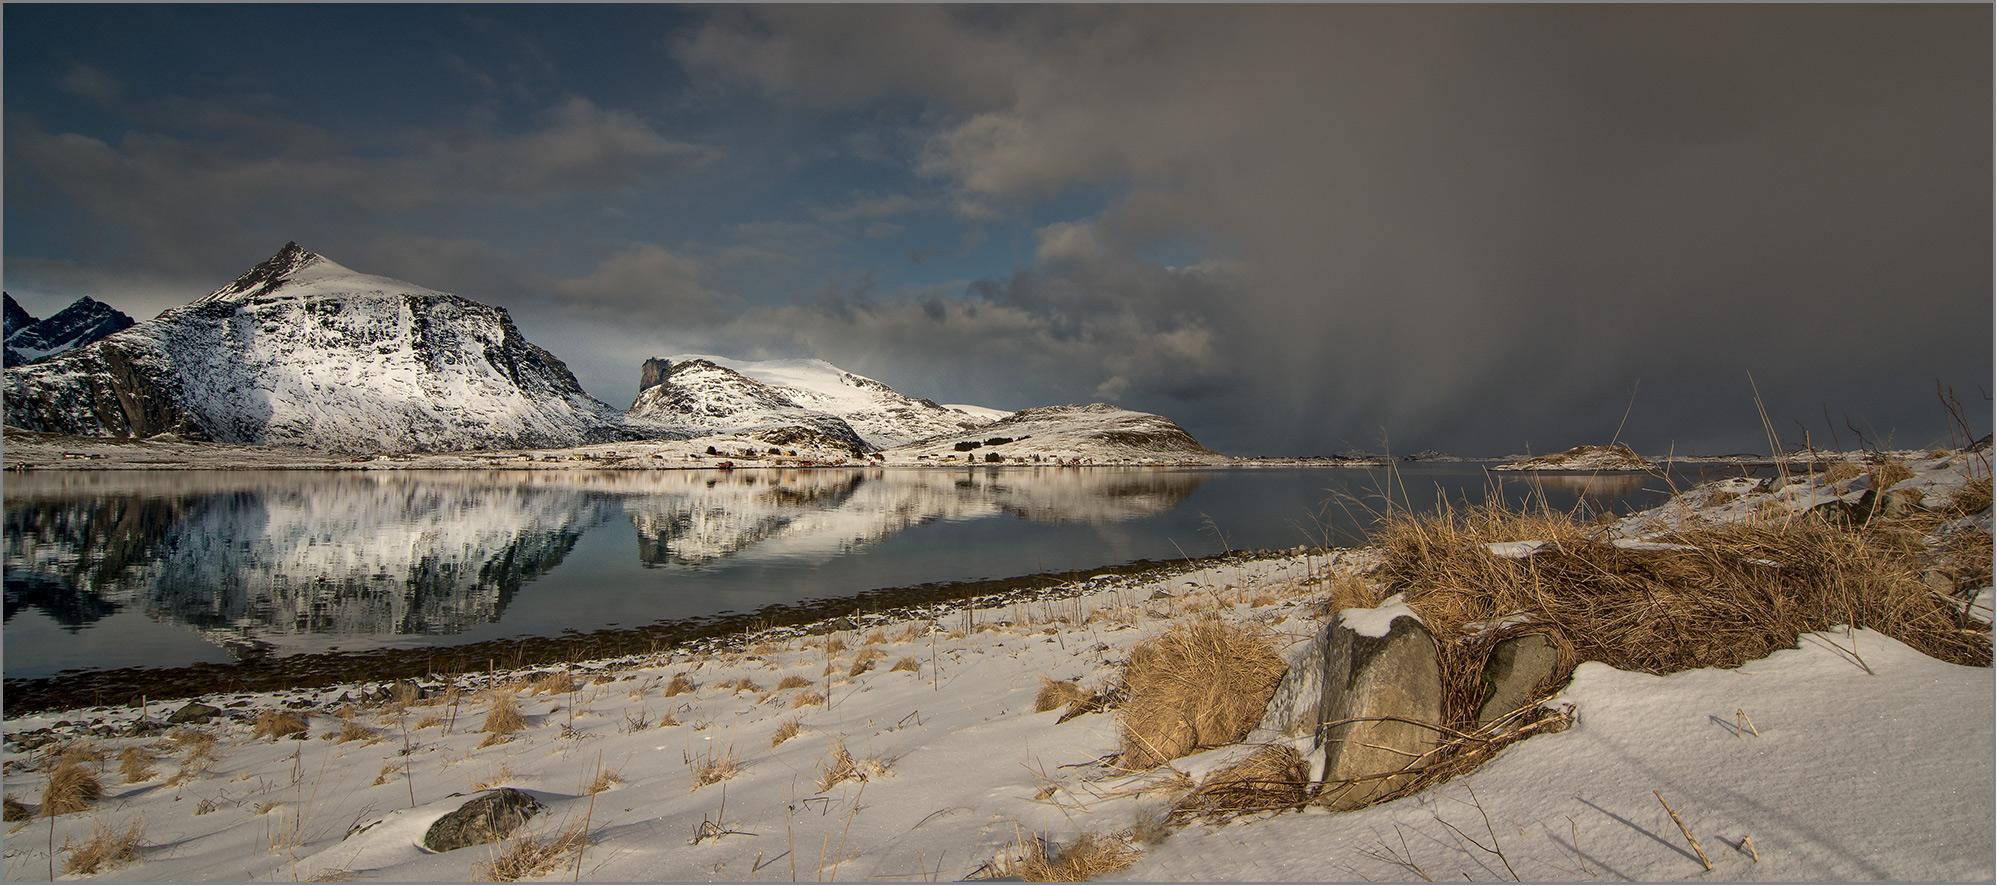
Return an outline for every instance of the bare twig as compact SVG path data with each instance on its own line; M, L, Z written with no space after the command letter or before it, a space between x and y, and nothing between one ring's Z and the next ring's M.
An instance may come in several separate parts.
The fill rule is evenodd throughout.
M1707 871L1715 869L1698 842L1677 812L1665 801L1660 792L1654 790L1653 793L1664 807L1672 820L1677 825L1696 853L1699 860Z

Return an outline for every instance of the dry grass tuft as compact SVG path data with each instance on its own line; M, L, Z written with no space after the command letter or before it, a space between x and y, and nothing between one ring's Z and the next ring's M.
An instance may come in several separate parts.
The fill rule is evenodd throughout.
M1241 739L1257 722L1287 667L1259 625L1229 623L1210 617L1177 624L1164 635L1140 644L1133 652L1122 681L1129 692L1120 716L1123 738L1118 765L1129 770L1147 769L1200 748L1221 746Z
M719 684L720 688L726 688L733 689L736 693L745 692L761 692L765 690L750 677L744 676L732 682L726 682Z
M480 731L497 736L509 735L519 731L525 727L526 723L516 700L512 694L499 694L494 697Z
M592 795L600 793L615 785L624 782L621 774L615 771L607 770L598 770L594 778L584 791L585 795Z
M474 791L484 791L509 785L518 776L503 762L496 771L488 767L486 778L471 780L471 786Z
M1873 489L1883 492L1898 483L1916 476L1915 472L1901 460L1888 458L1871 471Z
M866 635L864 642L870 644L883 644L887 642L887 638L881 629L874 629Z
M1842 460L1828 464L1822 475L1822 482L1827 485L1841 483L1855 478L1865 473L1864 469L1855 462L1847 460Z
M1887 520L1860 527L1838 526L1814 515L1680 532L1666 539L1690 550L1625 550L1596 539L1589 527L1559 514L1521 515L1481 508L1416 519L1393 518L1376 538L1387 558L1379 571L1449 646L1466 633L1465 625L1494 622L1514 612L1532 612L1536 623L1571 642L1579 659L1601 661L1621 669L1663 674L1700 667L1732 668L1796 644L1799 634L1844 625L1877 629L1937 659L1987 667L1992 659L1989 634L1964 630L1953 611L1920 581L1921 551ZM1486 543L1540 539L1549 543L1530 557L1509 560L1489 554Z
M553 837L544 834L515 837L507 842L503 851L496 853L490 861L473 863L474 878L481 881L508 882L542 875L564 863L570 854L579 852L588 844L585 823L576 823Z
M103 871L140 861L139 847L144 838L145 824L142 819L134 822L121 833L106 827L103 822L94 822L92 838L81 846L73 847L65 845L70 854L64 865L63 874L93 875Z
M59 766L66 763L88 764L94 766L100 766L107 761L106 753L87 741L73 741L56 746L44 755L50 766Z
M34 817L32 811L11 794L0 798L0 809L4 809L4 813L0 815L0 821L11 822L27 821Z
M1270 745L1260 749L1241 762L1212 774L1174 808L1177 814L1235 814L1301 807L1309 798L1309 769L1302 757L1295 749L1286 745Z
M155 775L153 768L154 757L143 748L136 746L129 746L120 751L118 757L121 774L127 784L137 783L149 780Z
M846 642L835 634L828 637L824 644L824 649L827 655L836 655L842 652L846 649Z
M797 736L802 730L802 716L782 719L771 736L771 746L775 747Z
M825 696L815 691L806 691L793 698L791 706L794 709L815 705L824 705L826 701Z
M1070 681L1056 681L1043 676L1041 680L1041 687L1035 698L1034 712L1039 713L1049 711L1088 699L1091 695L1077 684Z
M259 714L254 724L252 739L268 736L275 741L291 735L302 739L308 735L308 728L306 720L298 714L288 711L266 710Z
M702 756L697 759L689 755L686 760L693 777L692 790L727 780L740 773L743 768L742 761L735 756L732 744L725 749L717 750L711 746L707 748Z
M343 744L352 741L361 741L365 743L372 743L382 740L383 734L380 730L365 726L352 721L347 721L337 736L337 743Z
M885 776L892 773L891 761L880 756L856 758L850 753L842 739L834 739L828 758L821 763L821 774L817 784L817 791L823 792L847 780L867 781L873 778Z
M812 680L801 675L793 674L784 677L777 685L778 691L808 687L814 685Z
M846 674L849 678L858 676L871 670L873 666L871 659L862 657L856 660Z
M1002 874L1034 882L1077 882L1124 869L1134 863L1141 853L1117 838L1100 836L1092 832L1082 834L1067 846L1051 848L1047 841L1036 837L1017 844L1015 861L1003 867Z
M75 761L62 761L51 773L41 795L41 815L50 817L87 810L103 796L103 790L91 765Z
M668 683L663 692L663 697L670 698L682 694L694 692L696 688L695 684L691 681L686 673L682 672L674 675Z
M435 714L426 716L417 722L413 727L414 730L419 731L428 728L442 726L446 724L446 720L441 716Z
M905 671L913 674L919 672L919 664L917 660L914 656L904 656L899 660L890 668L890 672L900 672Z

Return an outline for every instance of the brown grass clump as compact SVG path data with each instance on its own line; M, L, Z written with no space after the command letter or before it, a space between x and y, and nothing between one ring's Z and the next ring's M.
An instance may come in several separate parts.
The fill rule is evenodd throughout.
M0 814L0 821L11 822L27 821L33 818L33 812L11 794L0 798L0 809L4 809L4 814Z
M1129 692L1120 715L1123 738L1118 765L1129 770L1147 769L1200 748L1215 747L1240 740L1258 722L1269 699L1287 667L1259 626L1230 623L1210 617L1180 623L1159 637L1139 644L1125 669L1122 682Z
M784 677L776 686L779 691L812 686L814 682L802 675L792 674Z
M1070 681L1056 681L1043 676L1041 680L1041 687L1035 698L1034 712L1039 713L1049 711L1088 699L1091 695L1077 684Z
M134 822L121 833L109 828L101 822L94 823L92 838L81 846L72 847L65 845L70 854L64 865L63 873L89 875L140 861L141 857L138 849L144 838L145 825L143 819Z
M693 775L693 790L730 779L742 771L742 762L735 756L732 745L721 751L710 746L699 759L688 756L687 763Z
M127 784L137 783L149 780L155 775L153 767L154 758L149 752L137 746L129 746L120 751L118 758L120 765L120 771Z
M1300 807L1309 800L1309 769L1302 757L1294 748L1286 745L1269 745L1258 750L1244 760L1212 774L1177 805L1175 812L1183 814L1236 814Z
M104 764L107 759L105 752L88 742L82 741L73 741L55 747L44 756L54 765L58 766L67 763L89 764L95 766Z
M1079 882L1101 875L1125 869L1134 863L1141 853L1115 837L1103 837L1091 832L1083 834L1066 846L1050 848L1049 843L1037 837L1022 842L1017 849L1018 859L1003 870L1003 874L1034 882Z
M828 637L824 644L824 649L827 655L836 655L844 651L846 647L846 642L835 634Z
M771 746L775 747L796 736L802 731L802 716L787 718L780 721L771 738Z
M730 683L720 684L722 688L731 688L736 692L763 692L763 688L752 679L746 676Z
M864 642L871 644L882 644L887 642L887 638L881 629L874 629L866 635Z
M102 787L90 764L74 761L62 761L51 773L41 795L41 815L50 817L87 810L103 796Z
M1572 644L1578 658L1656 674L1705 667L1731 668L1796 644L1799 634L1844 625L1877 629L1933 657L1961 664L1990 665L1990 635L1966 629L1920 579L1918 553L1881 527L1838 527L1815 515L1681 532L1667 539L1691 550L1627 550L1599 541L1582 525L1559 514L1522 516L1483 508L1416 519L1394 518L1376 538L1387 555L1380 572L1449 646L1473 623L1489 623L1521 610ZM1483 547L1488 543L1530 539L1548 541L1538 553L1519 559L1498 558Z
M1888 458L1870 472L1873 489L1883 492L1898 483L1916 476L1915 472L1902 461Z
M503 851L496 853L490 861L473 863L474 879L495 882L508 882L539 876L562 864L571 853L579 852L588 844L585 823L576 823L553 837L544 834L515 837L507 842Z
M480 731L497 736L510 734L522 730L526 724L525 719L514 696L509 693L495 695Z
M857 658L853 664L847 672L848 677L856 677L863 673L870 671L873 666L871 659L863 658Z
M695 684L691 681L686 673L682 672L674 675L668 683L663 692L664 697L670 698L680 694L691 693L696 689Z
M382 740L383 733L379 730L348 720L336 737L338 743L342 744L352 741L361 741L365 743L370 743Z
M621 774L610 770L598 770L594 778L584 791L585 795L593 795L604 791L615 785L623 782Z
M1841 460L1828 465L1822 475L1822 482L1827 485L1841 483L1855 478L1865 473L1864 469L1855 462L1847 460Z
M815 691L806 691L793 698L791 705L793 709L816 705L824 705L826 701L825 696Z
M919 664L914 656L904 656L899 660L890 668L890 672L900 672L904 671L916 674L919 670Z
M865 781L890 774L892 770L891 762L883 757L854 758L842 739L834 739L828 758L821 763L821 774L817 784L817 791L823 792L847 780Z
M289 736L295 736L302 739L309 733L306 720L298 714L289 711L267 710L260 713L253 726L252 739L268 736L274 741Z

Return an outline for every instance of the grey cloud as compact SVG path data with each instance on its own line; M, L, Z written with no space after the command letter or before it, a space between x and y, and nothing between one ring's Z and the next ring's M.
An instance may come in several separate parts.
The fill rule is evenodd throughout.
M228 252L261 249L268 234L251 237L250 227L299 229L333 211L359 211L386 215L498 205L539 206L579 196L622 197L638 187L713 161L716 150L667 138L633 115L574 98L548 109L532 130L512 134L483 131L406 133L397 145L356 146L329 131L253 110L175 98L132 112L134 121L173 120L175 132L195 132L191 137L135 128L114 145L88 136L48 131L31 119L11 117L7 133L9 192L53 194L75 201L92 220L135 232L135 241L153 247L152 261L185 261L190 255L211 258L217 242Z
M811 27L832 12L745 8L705 33L731 35L743 75L770 93L828 105L914 99L948 103L918 167L951 189L967 218L1000 216L1082 187L1120 187L1127 196L1087 230L1131 248L1177 243L1238 262L1241 284L1224 303L1149 302L1150 309L1197 319L1209 331L1205 346L1237 364L1238 396L1203 400L1193 420L1219 429L1252 420L1274 447L1388 433L1412 445L1488 451L1594 442L1610 434L1635 387L1634 443L1657 449L1686 438L1746 449L1763 430L1738 418L1752 370L1772 411L1814 421L1825 406L1930 437L1943 421L1931 393L1934 378L1966 388L1991 377L1991 10L1964 6L1446 6L1414 5L1024 7L980 19L963 10L850 9L836 30ZM917 34L968 59L947 67L932 52L842 52L842 41L856 33ZM1065 317L1057 278L1032 297L1029 315L1057 342ZM1042 237L1048 262L1083 246L1080 227Z

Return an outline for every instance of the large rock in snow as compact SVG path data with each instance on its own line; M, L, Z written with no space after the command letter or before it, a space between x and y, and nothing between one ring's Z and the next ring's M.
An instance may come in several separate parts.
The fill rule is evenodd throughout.
M91 436L142 437L170 433L198 440L368 453L570 446L635 438L615 409L586 395L562 361L523 339L505 310L388 278L358 273L291 243L280 252L214 293L75 351L6 372L7 425L26 429Z
M1439 656L1436 641L1417 615L1395 597L1376 608L1342 610L1327 628L1319 735L1324 787L1316 801L1337 811L1356 809L1405 785L1428 764L1424 755L1439 744L1442 703Z

